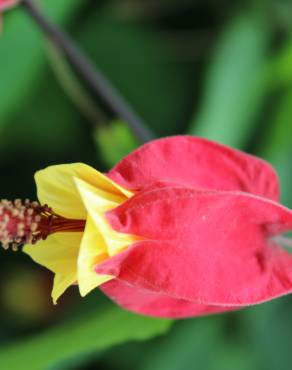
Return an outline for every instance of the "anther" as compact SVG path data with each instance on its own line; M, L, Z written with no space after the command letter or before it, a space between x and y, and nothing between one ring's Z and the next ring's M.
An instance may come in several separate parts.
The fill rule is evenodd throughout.
M79 232L84 230L85 224L85 220L73 220L64 218L54 213L48 205L40 205L37 201L32 202L27 199L23 201L19 199L11 201L4 199L0 201L0 242L5 250L6 249L10 248L16 252L22 244L34 244L41 240L45 240L50 234L57 232L70 232L74 231Z
M53 216L41 216L46 208L35 202L30 202L28 199L23 202L19 199L13 201L9 201L3 198L0 202L1 215L0 213L0 241L5 249L11 248L12 250L16 251L20 245L35 242L46 237L50 229L51 220ZM34 223L33 230L31 230L31 221L32 217L38 218L38 224Z

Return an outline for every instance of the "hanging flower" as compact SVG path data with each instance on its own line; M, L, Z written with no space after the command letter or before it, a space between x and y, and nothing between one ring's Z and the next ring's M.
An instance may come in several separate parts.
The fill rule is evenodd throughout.
M72 164L49 167L35 174L40 204L28 202L2 202L2 227L0 237L5 246L25 243L24 252L56 274L52 296L55 302L69 285L78 284L82 296L97 287L122 307L141 314L164 317L185 317L232 310L272 299L292 292L292 256L278 244L285 239L281 234L292 229L292 211L279 204L279 189L277 177L271 166L257 158L207 140L185 136L179 136L153 141L143 146L126 157L107 174L103 174L84 164Z

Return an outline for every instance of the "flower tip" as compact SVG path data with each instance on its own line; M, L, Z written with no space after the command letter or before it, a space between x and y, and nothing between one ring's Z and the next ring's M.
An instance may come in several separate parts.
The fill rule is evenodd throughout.
M56 306L58 303L58 301L62 293L60 295L60 293L56 291L57 290L53 288L51 295L52 301L54 306Z

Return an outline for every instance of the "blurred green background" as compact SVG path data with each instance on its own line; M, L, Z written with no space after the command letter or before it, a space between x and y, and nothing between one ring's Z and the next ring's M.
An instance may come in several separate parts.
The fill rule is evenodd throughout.
M281 182L283 203L292 207L292 34L292 2L288 0L229 1L222 0L42 0L41 4L45 12L68 32L126 98L157 136L187 133L207 137L258 155L270 161L277 169ZM0 368L7 370L22 369L27 370L87 369L176 370L193 369L216 370L289 370L292 362L292 298L288 296L269 303L228 314L177 321L151 319L125 312L96 291L83 300L79 297L76 287L71 288L56 307L52 305L50 297L52 274L33 263L22 253L5 252L0 249ZM0 144L1 198L35 197L34 171L50 164L82 161L105 171L139 143L122 122L103 110L100 102L89 94L59 52L42 37L38 29L23 9L13 9L5 14L4 28L0 38Z

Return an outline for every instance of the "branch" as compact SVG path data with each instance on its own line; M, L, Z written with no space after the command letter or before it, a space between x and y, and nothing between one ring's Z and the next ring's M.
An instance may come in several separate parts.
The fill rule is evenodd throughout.
M76 72L88 87L90 88L94 95L101 97L114 114L121 118L133 132L137 138L142 144L154 138L154 136L151 132L145 125L143 121L133 110L110 82L106 78L100 70L95 67L82 51L76 46L74 42L51 21L44 15L36 5L34 0L22 0L21 3L36 23L53 44L62 51Z

